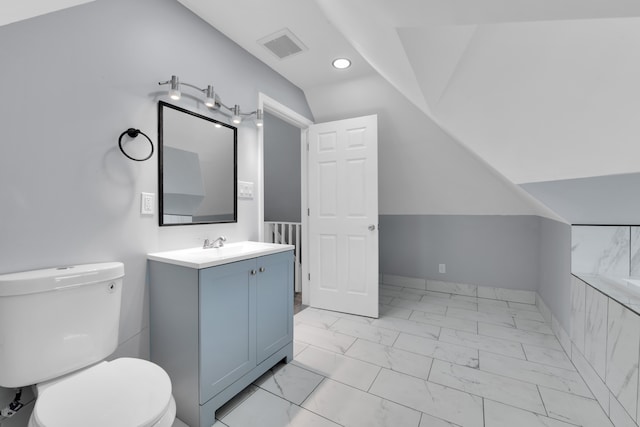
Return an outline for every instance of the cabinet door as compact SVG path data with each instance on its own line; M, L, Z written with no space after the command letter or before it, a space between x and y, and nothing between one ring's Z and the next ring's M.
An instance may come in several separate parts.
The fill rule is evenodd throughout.
M257 363L260 363L292 340L293 334L293 258L292 251L257 258L258 271L256 288L257 296Z
M248 372L256 366L255 289L256 276L251 274L255 267L255 259L200 270L200 382L200 404L204 403Z

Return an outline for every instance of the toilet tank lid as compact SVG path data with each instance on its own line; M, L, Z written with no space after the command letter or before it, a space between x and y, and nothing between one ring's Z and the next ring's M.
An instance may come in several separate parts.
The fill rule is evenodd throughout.
M56 290L62 290L83 285L87 285L122 278L124 274L124 265L120 262L107 262L105 263L98 263L68 266L12 273L0 275L0 297L23 295Z

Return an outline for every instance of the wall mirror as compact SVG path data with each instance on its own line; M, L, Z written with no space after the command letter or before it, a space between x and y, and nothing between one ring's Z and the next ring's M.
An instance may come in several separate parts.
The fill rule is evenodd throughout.
M179 107L160 101L158 105L159 213L159 225L164 226L237 222L237 128Z

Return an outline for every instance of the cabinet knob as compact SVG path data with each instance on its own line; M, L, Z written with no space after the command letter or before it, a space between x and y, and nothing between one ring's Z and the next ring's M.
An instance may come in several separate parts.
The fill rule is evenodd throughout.
M250 274L252 275L256 275L257 273L255 269L251 269L253 270L250 270Z
M261 273L265 271L265 267L260 267L259 270L260 274Z

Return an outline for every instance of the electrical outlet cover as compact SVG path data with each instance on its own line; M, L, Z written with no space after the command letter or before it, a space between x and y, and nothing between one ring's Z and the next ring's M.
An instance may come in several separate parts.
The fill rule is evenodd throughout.
M153 215L154 213L155 197L155 193L149 193L141 192L141 215Z

